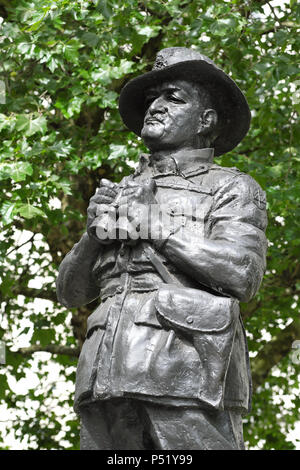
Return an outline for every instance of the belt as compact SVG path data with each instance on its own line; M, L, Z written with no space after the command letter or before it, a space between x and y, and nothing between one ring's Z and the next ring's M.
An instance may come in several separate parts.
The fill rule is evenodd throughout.
M158 274L151 272L146 272L142 273L138 273L134 274L128 273L130 280L130 292L144 292L156 290L163 282L161 278ZM125 288L125 284L123 276L121 276L110 278L100 280L100 296L102 301L108 297L118 294L122 293Z

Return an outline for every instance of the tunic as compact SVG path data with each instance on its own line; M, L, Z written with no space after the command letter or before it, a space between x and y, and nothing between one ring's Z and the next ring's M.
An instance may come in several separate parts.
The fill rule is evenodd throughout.
M144 240L138 240L133 246L116 240L110 245L104 245L93 268L93 276L100 289L101 303L88 319L87 336L80 355L77 372L75 400L75 409L87 402L120 397L127 397L175 406L195 406L212 409L236 409L243 413L249 411L251 399L251 380L246 336L238 310L238 301L250 301L258 290L265 270L266 242L265 231L267 224L265 193L254 179L234 168L221 167L213 163L213 149L200 149L158 160L154 156L142 155L137 172L121 181L120 187L124 187L129 179L141 185L150 178L156 181L156 202L176 225L175 231L163 225L162 239L148 241L162 264L181 286L179 297L166 283L147 255ZM163 322L160 314L170 316L174 312L175 324ZM186 211L186 207L192 208L192 212Z

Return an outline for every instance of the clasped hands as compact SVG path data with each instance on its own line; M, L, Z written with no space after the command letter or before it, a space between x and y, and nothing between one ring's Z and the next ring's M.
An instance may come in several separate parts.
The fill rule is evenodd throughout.
M102 179L100 185L95 194L91 199L87 212L88 217L87 222L87 231L90 236L105 244L111 243L116 239L128 243L136 241L138 239L149 239L154 228L153 226L159 223L158 218L151 216L152 211L149 211L149 207L157 203L154 192L156 188L154 180L150 179L145 180L142 185L129 180L126 186L120 190L118 185L106 179Z

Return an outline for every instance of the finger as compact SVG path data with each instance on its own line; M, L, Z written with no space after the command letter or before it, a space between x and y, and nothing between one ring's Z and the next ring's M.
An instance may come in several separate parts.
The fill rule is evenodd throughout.
M141 186L137 186L133 188L128 188L122 192L122 196L128 197L130 199L136 198L140 197L143 191L143 189Z
M130 200L127 199L129 198L125 198L122 200L120 200L120 202L117 207L119 214L121 211L125 211L130 209L135 208L135 209L146 205L143 203L134 199Z
M134 205L137 205L142 204L141 202L132 197L132 198L124 196L118 200L117 205L115 206L120 208L121 206L125 207L126 206L130 207Z
M103 195L108 196L114 198L116 197L117 192L107 187L100 187L102 188L98 188L96 194L93 196Z
M98 207L102 207L104 206L108 207L112 207L112 201L109 199L103 199L96 204L92 206L92 208L95 207L97 208L95 209L96 211Z
M111 190L107 188L101 188L96 191L96 192L91 198L90 200L93 200L103 196L108 197L114 198L116 197L116 193Z
M141 196L143 191L143 189L144 188L140 187L136 190L136 194L135 192L137 198Z
M128 181L126 185L126 187L130 188L137 187L140 185L133 181Z
M111 205L113 202L114 200L115 199L107 196L102 196L99 200L97 204L106 204Z
M102 179L101 179L99 187L103 186L113 189L117 188L117 184L110 181L110 180L104 178Z
M128 187L124 188L122 192L122 196L127 196L133 194L135 194L139 187L140 186L137 186L133 187Z
M87 213L90 214L96 213L99 207L101 207L105 206L109 208L111 205L112 201L109 199L105 199L103 198L102 200L97 202L98 203L92 202L90 203L87 209Z
M89 206L87 210L87 213L88 217L92 218L95 217L97 210L96 211L97 206L96 205L94 206Z

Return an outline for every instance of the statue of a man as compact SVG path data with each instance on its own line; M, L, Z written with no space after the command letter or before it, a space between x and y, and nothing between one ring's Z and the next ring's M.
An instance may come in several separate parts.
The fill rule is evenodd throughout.
M209 59L195 50L176 47L161 50L151 71L128 82L121 92L119 106L121 116L126 126L142 138L151 155L141 155L137 171L117 184L103 179L88 208L87 231L61 263L57 284L58 298L66 307L78 307L100 297L101 303L88 319L87 336L80 355L77 373L75 408L81 419L81 449L212 449L243 449L242 415L250 410L251 382L246 338L239 312L239 301L247 302L256 294L264 274L266 247L265 229L267 224L265 194L255 181L235 168L219 167L212 159L233 149L247 133L250 121L250 113L245 97L235 83Z

